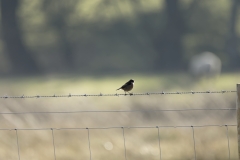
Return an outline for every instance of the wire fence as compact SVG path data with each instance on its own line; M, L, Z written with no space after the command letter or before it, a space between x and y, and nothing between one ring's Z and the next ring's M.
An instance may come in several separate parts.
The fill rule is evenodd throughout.
M31 95L27 96L23 94L22 96L7 96L9 95L0 96L1 99L17 98L21 99L22 98L62 98L79 97L110 97L127 96L141 96L158 95L171 95L178 94L176 95L191 94L217 94L222 93L220 94L229 93L236 93L237 91L222 90L220 91L213 91L207 90L209 91L191 91L177 92L179 91L173 92L163 92L165 91L159 92L155 92L139 93L121 94L116 93L114 94L105 94L101 93L97 94L73 94L69 93L68 95L55 95L57 94L51 95Z
M87 110L69 111L37 111L27 112L29 111L23 112L0 112L0 115L23 114L68 114L85 113L109 113L126 112L172 112L176 111L180 112L193 111L218 111L216 110L223 111L227 111L236 110L236 108L189 108L185 109L148 109L130 110Z
M18 131L28 131L35 130L39 131L46 130L50 130L52 133L52 139L53 151L54 159L56 160L56 149L55 142L54 131L67 130L87 130L87 137L89 153L89 159L92 160L92 154L91 141L92 143L91 134L91 130L103 130L120 129L122 133L122 137L124 152L124 156L125 160L129 159L127 154L128 150L126 143L126 135L125 130L130 129L152 129L156 128L157 130L158 145L159 151L159 159L162 160L162 152L161 135L160 128L191 128L192 134L192 144L194 159L197 160L196 137L195 132L195 128L214 127L225 127L226 131L226 137L228 152L228 160L232 159L231 158L231 153L229 135L229 127L236 127L238 124L221 124L223 125L215 124L210 124L206 125L175 125L177 126L170 125L148 126L121 126L99 127L86 127L52 128L0 128L0 131L10 131L15 130L16 134L16 139L18 158L20 160L21 158L19 139ZM6 115L29 114L64 114L85 113L98 113L107 112L111 113L120 112L175 112L198 111L218 111L216 110L223 111L235 111L237 108L188 108L184 109L146 109L132 110L89 110L67 111L37 111L15 112L0 112L0 115ZM175 95L190 94L218 94L231 93L235 93L238 91L227 91L223 90L221 91L199 91L177 92L160 92L152 93L118 94L93 94L71 95L73 94L65 95L52 95L44 96L40 95L32 96L9 96L5 95L0 97L0 98L4 99L19 98L49 98L84 97L90 97L113 96L138 96L161 95L172 95L177 94Z
M192 140L193 140L192 144L193 149L194 159L195 160L197 159L196 148L196 138L194 130L195 128L212 127L225 127L226 129L226 137L228 152L228 160L230 160L231 156L230 155L230 145L228 127L235 127L238 125L234 124L230 124L220 125L212 124L214 125L188 125L170 126L172 125L166 126L130 126L126 127L120 126L102 127L78 128L21 128L9 129L5 129L1 128L0 130L9 130L7 131L15 130L16 132L16 141L17 146L18 158L20 160L20 154L19 150L20 150L19 142L19 138L18 131L35 130L41 131L44 130L50 130L51 132L52 138L52 142L54 158L56 160L56 147L55 142L54 131L59 130L86 130L87 132L87 136L89 151L89 159L92 160L91 138L90 134L91 130L103 130L116 129L120 129L122 132L123 143L124 153L125 160L127 160L127 150L125 134L125 130L128 129L152 129L156 128L157 130L158 143L159 151L159 159L162 160L162 156L161 147L162 147L161 142L161 132L158 130L161 128L191 128L192 132Z

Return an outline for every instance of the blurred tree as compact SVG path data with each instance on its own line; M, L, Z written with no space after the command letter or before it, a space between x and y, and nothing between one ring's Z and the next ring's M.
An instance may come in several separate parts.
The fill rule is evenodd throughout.
M98 0L38 0L34 1L30 0L8 0L7 2L11 5L19 1L21 5L16 5L14 13L18 9L19 17L23 31L19 35L23 34L26 43L34 53L39 53L39 64L43 68L51 69L58 72L65 69L77 71L89 71L102 72L120 70L124 72L127 70L136 71L150 70L154 71L183 70L188 64L187 60L192 56L206 50L216 53L221 58L230 59L230 54L227 55L225 49L233 50L236 45L236 41L231 42L229 37L228 44L224 46L226 43L227 27L231 28L231 34L236 36L235 26L237 19L235 9L240 8L233 5L231 25L227 14L230 10L230 3L235 3L240 0L225 1L227 0L210 1L208 0L150 0L146 2L145 0L124 0L120 1ZM8 34L3 31L5 38L14 35L14 39L11 41L16 41L16 33L12 32ZM4 30L12 28L19 26L14 24L9 24ZM10 13L5 13L9 18L2 19L6 21L12 21L15 19L9 17ZM11 44L8 48L13 49L18 48ZM134 64L128 56L135 57ZM231 58L238 66L237 58ZM9 7L4 7L6 12L10 12ZM57 63L52 63L52 57ZM5 22L2 24L6 25L10 22ZM121 61L121 63L115 63Z
M236 26L238 18L238 12L240 1L240 0L233 0L232 2L232 6L231 11L229 25L229 34L227 40L226 49L229 56L230 62L229 67L234 67L232 68L240 67L239 61L240 57L239 51L238 49L238 45L239 43L236 31Z
M46 17L50 26L55 29L54 30L59 38L58 39L58 45L60 49L62 52L65 65L69 69L73 69L75 65L74 62L75 57L74 54L70 40L71 40L68 35L69 28L68 27L69 18L74 11L74 7L76 6L78 1L74 0L67 1L65 0L54 0L48 1L50 0L44 0L44 2L42 8L46 13Z
M29 50L25 47L22 37L21 31L19 27L17 13L16 14L19 4L19 0L1 0L1 21L3 37L4 48L7 53L9 59L12 67L11 69L13 73L18 74L36 74L40 73L40 69L37 64Z
M179 6L179 0L165 0L165 5L166 5L165 9L166 23L165 27L163 31L159 36L157 40L155 40L155 45L157 50L159 54L158 59L157 57L158 62L156 62L157 68L161 69L162 70L168 69L169 70L176 70L183 69L184 65L183 56L184 53L182 45L182 39L184 35L185 29L185 22L183 18L183 14Z

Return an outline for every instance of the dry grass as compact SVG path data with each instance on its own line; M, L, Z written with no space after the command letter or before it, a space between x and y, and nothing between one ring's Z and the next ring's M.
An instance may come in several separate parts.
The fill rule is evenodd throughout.
M6 94L11 95L38 95L100 93L115 93L115 89L127 80L133 77L136 81L134 93L141 92L160 91L164 90L168 91L211 90L235 90L235 85L240 77L236 74L226 74L214 79L203 79L196 82L188 76L180 75L141 75L114 77L54 77L37 78L37 77L10 79L4 79L0 80L0 87L2 95ZM189 111L187 112L142 112L120 113L88 113L66 114L34 114L12 115L0 115L1 124L0 128L45 128L98 127L121 126L133 126L194 125L217 124L236 124L236 116L235 111ZM195 108L235 108L235 94L230 93L228 94L212 94L147 96L107 97L52 98L28 99L1 99L0 108L0 112L48 111L104 110L122 110L145 109L172 109ZM192 134L192 128L160 128L161 148L161 152L162 160L194 159L194 152ZM209 159L213 160L228 159L228 150L226 134L226 127L206 127L202 128L195 128L196 152L197 159ZM152 160L159 159L158 134L156 127L151 129L125 129L127 156L128 160L135 159L141 160L145 159ZM89 154L87 130L54 130L54 134L56 150L56 158L59 160L73 160L78 159L85 160L89 159ZM92 157L93 160L98 160L109 159L120 160L125 159L123 143L122 129L108 129L106 130L90 130L90 134ZM41 160L54 159L51 130L29 131L18 130L21 159ZM0 159L18 159L15 131L0 131ZM237 159L237 136L236 127L229 127L229 131L231 155L231 159Z

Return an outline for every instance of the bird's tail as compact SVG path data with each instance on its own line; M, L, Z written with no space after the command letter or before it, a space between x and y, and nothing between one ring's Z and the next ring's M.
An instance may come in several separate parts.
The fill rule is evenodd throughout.
M119 88L115 90L120 90L122 88Z

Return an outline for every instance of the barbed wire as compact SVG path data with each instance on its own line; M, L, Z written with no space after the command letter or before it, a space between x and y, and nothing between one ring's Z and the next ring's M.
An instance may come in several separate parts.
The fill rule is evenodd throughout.
M115 113L122 112L172 112L177 111L181 112L192 111L214 111L218 110L223 111L227 111L236 110L236 108L188 108L184 109L147 109L129 110L87 110L69 111L35 111L17 112L0 112L0 115L15 114L68 114L85 113L112 113L117 112Z
M62 128L9 128L11 129L4 128L0 128L0 130L12 131L13 130L87 130L93 130L100 129L98 130L115 129L141 129L158 128L185 128L192 127L196 128L207 127L218 127L231 126L237 126L237 124L208 124L206 125L180 125L176 126L172 125L158 126L118 126L100 127L80 127Z
M159 95L171 95L192 94L213 94L222 93L220 94L227 93L235 93L238 91L226 90L217 91L213 91L207 90L209 91L187 91L177 92L179 91L173 92L163 92L165 91L159 92L153 92L139 93L121 94L116 93L114 94L101 94L103 93L95 94L73 94L69 93L68 95L35 95L25 96L24 94L21 96L7 96L9 95L0 96L1 99L18 98L16 99L27 98L62 98L79 97L95 97L112 96L116 97L121 96L134 96Z
M119 126L97 127L82 127L60 128L0 128L0 131L11 131L15 130L16 134L17 147L18 153L18 159L20 160L20 149L19 142L18 131L30 131L34 130L39 131L46 130L50 130L52 134L52 143L53 147L54 159L56 160L56 149L55 142L54 131L59 130L83 130L87 131L88 140L89 156L90 160L92 159L92 153L90 131L93 130L99 130L118 129L122 130L123 143L125 160L127 160L127 148L126 143L125 130L130 129L157 129L158 142L159 150L159 156L160 160L162 159L161 145L160 140L160 133L159 128L191 128L192 130L193 149L194 153L194 159L197 159L196 151L195 128L208 127L226 127L226 134L228 149L228 159L230 160L230 147L228 127L236 127L238 124L207 124L205 125L179 125L147 126ZM20 99L31 98L59 98L82 97L97 97L110 96L114 97L123 96L139 96L162 95L174 95L191 94L189 95L198 94L216 94L231 93L235 93L238 91L233 91L229 90L229 91L224 90L218 91L212 91L197 91L175 92L152 92L142 93L120 94L101 94L103 93L97 94L77 94L71 95L73 94L63 95L50 95L44 96L40 95L30 96L10 96L6 95L4 96L0 96L1 99L7 99L16 98ZM193 111L218 111L216 110L225 111L235 111L237 108L186 108L184 109L148 109L126 110L89 110L67 111L37 111L15 112L3 112L5 111L0 112L0 115L22 114L64 114L85 113L105 113L109 112L113 113L122 112L171 112L176 111L180 112Z

